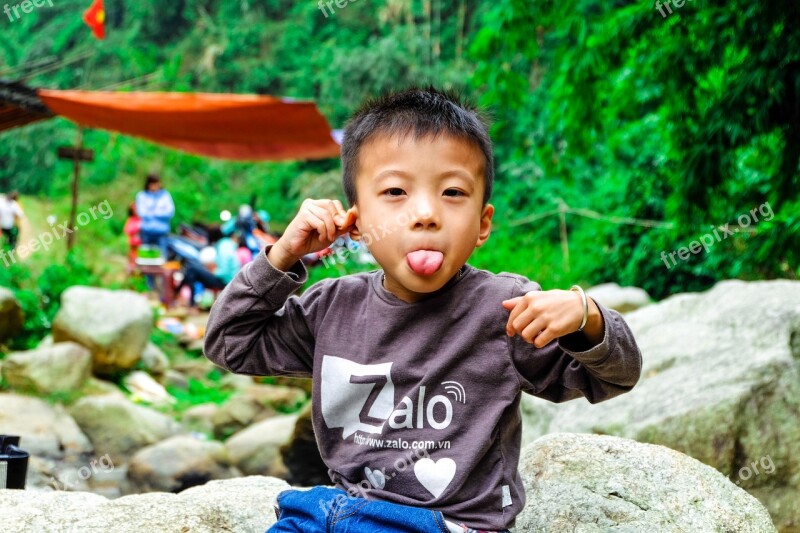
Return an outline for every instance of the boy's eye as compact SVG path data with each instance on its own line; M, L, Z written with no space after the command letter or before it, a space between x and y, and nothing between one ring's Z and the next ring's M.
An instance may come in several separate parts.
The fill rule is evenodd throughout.
M450 196L465 196L465 194L463 191L456 189L447 189L444 194ZM447 193L452 193L450 194Z
M388 194L390 196L398 196L403 194L405 192L400 188L395 188L390 188L385 191L384 190L384 194Z

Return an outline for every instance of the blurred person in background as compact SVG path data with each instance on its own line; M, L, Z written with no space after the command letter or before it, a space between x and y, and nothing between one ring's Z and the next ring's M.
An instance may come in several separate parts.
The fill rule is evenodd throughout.
M11 250L15 250L19 234L19 223L24 217L24 213L18 201L18 194L15 190L4 197L0 196L0 229L7 245Z
M176 290L179 294L184 286L188 286L190 291L189 307L196 309L198 305L197 291L205 289L222 290L234 278L241 268L241 264L238 254L239 245L235 239L230 236L224 236L220 228L209 228L208 245L202 249L198 261L190 260L185 263L183 278Z
M142 243L140 234L141 228L141 220L136 211L136 207L135 203L130 203L128 211L128 217L125 223L123 232L128 236L129 250L128 258L129 262L129 268L134 268L137 256L139 247Z
M163 189L160 177L155 174L149 174L145 181L144 190L137 193L135 204L136 211L141 220L140 234L141 238L141 244L157 246L161 250L162 258L167 259L167 236L170 230L170 222L175 214L175 208L173 200L169 192Z

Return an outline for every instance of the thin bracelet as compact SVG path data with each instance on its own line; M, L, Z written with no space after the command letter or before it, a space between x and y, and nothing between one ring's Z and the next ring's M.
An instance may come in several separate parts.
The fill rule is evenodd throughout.
M588 301L584 291L581 287L577 285L573 285L569 290L579 292L582 301L584 314L583 315L583 319L577 331L582 332L587 322L588 318Z

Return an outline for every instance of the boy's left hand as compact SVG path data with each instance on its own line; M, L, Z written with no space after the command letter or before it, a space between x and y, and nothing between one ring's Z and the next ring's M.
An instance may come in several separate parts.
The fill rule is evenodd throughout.
M506 326L507 334L511 336L518 334L527 342L534 344L539 349L555 339L577 331L583 319L583 306L580 294L571 290L550 290L548 291L531 291L522 296L503 301L502 306L511 312ZM583 333L592 346L599 344L604 340L604 323L602 315L594 301L588 297L589 314Z

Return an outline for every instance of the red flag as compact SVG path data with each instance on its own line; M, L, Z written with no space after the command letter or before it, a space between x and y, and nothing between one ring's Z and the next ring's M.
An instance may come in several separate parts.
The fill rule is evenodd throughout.
M94 0L91 6L84 12L83 19L86 24L92 29L93 33L97 39L104 39L105 35L105 29L104 25L105 19L104 0Z

